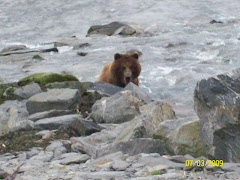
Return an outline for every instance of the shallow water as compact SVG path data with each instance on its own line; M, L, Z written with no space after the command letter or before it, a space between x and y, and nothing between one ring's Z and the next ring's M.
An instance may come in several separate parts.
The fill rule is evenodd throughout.
M74 36L93 45L82 50L88 52L86 57L77 56L76 52L66 47L61 48L59 53L44 54L45 60L41 61L26 60L19 62L6 62L0 59L0 76L7 82L16 81L22 77L38 72L68 72L73 74L83 81L95 81L104 64L113 59L114 52L124 52L132 48L140 50L143 54L140 59L142 66L142 72L140 78L140 86L150 93L156 99L168 102L172 105L179 116L195 116L193 108L193 92L197 81L201 79L234 69L240 64L240 42L237 38L240 31L240 0L201 0L196 2L189 0L163 0L159 1L153 0L135 0L127 1L113 0L86 0L82 1L54 0L43 1L37 0L0 0L0 49L12 44L25 44L30 47L36 47L40 44L54 41L62 37L69 37ZM113 21L124 21L138 23L149 35L140 37L85 37L88 29L92 25L109 23ZM212 19L224 22L221 24L209 24ZM175 47L166 47L171 43Z

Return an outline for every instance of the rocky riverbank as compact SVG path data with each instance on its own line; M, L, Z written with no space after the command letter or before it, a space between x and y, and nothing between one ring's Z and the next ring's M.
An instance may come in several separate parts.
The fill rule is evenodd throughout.
M17 179L53 179L183 179L240 179L239 128L239 104L238 99L239 87L239 69L228 74L224 74L199 81L194 92L195 109L199 119L186 118L178 117L172 108L168 103L152 99L150 95L137 86L131 83L123 89L106 83L96 82L80 82L75 76L64 73L38 73L24 78L14 83L0 85L0 178L12 179L15 175ZM13 56L20 58L24 47L13 47L2 52L3 57ZM207 162L209 160L224 160L223 166L216 166L205 164L200 166L195 163L201 161ZM186 166L186 160L192 160L193 164ZM24 50L24 54L32 53L32 50ZM128 32L124 25L121 32ZM94 34L95 26L89 33Z

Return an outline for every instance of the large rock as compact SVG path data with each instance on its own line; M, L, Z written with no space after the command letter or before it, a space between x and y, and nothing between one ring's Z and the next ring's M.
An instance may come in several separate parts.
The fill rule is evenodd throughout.
M139 114L139 107L143 104L142 100L139 99L135 97L131 91L123 91L118 93L113 96L107 98L103 98L95 103L92 107L92 112L91 116L96 122L105 123L120 123L124 122L129 121Z
M110 36L115 35L131 35L138 34L142 33L142 30L138 25L134 24L119 22L112 22L112 23L104 25L99 25L91 26L89 30L87 36L90 36L96 34L106 35Z
M69 110L74 109L76 108L80 98L79 91L75 89L51 89L46 92L45 92L35 95L28 99L27 104L27 109L29 113L30 114L46 111L54 109L59 110Z
M67 115L63 116L57 117L43 119L39 120L34 123L34 128L37 129L48 129L50 130L57 129L61 126L65 126L64 125L69 127L75 131L76 131L78 135L89 135L95 132L98 132L102 130L102 128L95 123L89 120L85 120L79 115Z
M32 122L27 120L28 113L26 109L25 102L11 101L6 101L5 103L0 106L0 136L9 133L10 131L14 131L20 129L24 129L31 128L33 124L32 123Z
M15 95L20 98L23 99L27 99L36 94L38 94L42 92L42 91L40 87L37 83L33 83L28 85L27 85L17 89L14 91L14 95Z
M230 162L240 162L240 123L239 119L240 107L240 98L239 94L240 90L240 69L236 69L230 73L219 75L215 77L211 77L207 79L204 79L198 82L194 93L194 104L195 110L200 120L200 133L205 152L209 155L215 158Z
M133 119L131 121L120 124L115 127L109 129L103 130L101 132L93 134L87 137L73 138L71 140L73 144L72 148L78 151L86 153L94 157L102 156L113 152L120 151L130 154L136 154L144 152L146 153L155 152L162 154L166 153L165 149L165 145L163 141L158 139L152 139L157 131L160 123L168 119L175 119L175 114L171 107L165 103L157 102L157 101L141 107L141 115L137 116Z

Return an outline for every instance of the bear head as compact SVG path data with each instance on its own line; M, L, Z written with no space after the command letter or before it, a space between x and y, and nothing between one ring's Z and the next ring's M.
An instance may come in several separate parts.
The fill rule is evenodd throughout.
M114 60L111 67L111 72L116 80L117 80L119 86L124 87L130 82L137 78L138 78L139 75L141 71L141 66L138 60L139 54L137 53L127 53L123 54L117 53L114 56Z

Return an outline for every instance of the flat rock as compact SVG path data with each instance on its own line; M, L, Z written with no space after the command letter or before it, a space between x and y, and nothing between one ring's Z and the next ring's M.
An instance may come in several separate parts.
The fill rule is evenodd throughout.
M58 110L54 109L49 111L40 112L33 114L29 115L28 118L30 120L35 122L36 121L42 119L54 117L66 115L71 114L73 114L73 110Z
M6 48L2 49L1 53L12 51L25 50L29 49L24 45L11 45L13 46L4 47Z
M35 95L28 99L27 104L27 109L29 113L30 114L34 114L34 113L46 111L54 109L59 110L68 110L75 109L79 100L80 96L78 90L74 89L51 89L46 92L45 92L38 94Z
M20 98L25 99L27 99L34 95L41 93L42 91L40 87L37 83L34 83L27 85L17 89L14 91L14 95L15 95Z
M78 115L65 115L63 116L48 118L39 120L34 123L34 128L37 129L48 129L50 130L57 129L61 126L67 126L76 131L80 135L88 135L101 130L102 128L95 123L91 121L82 119L82 116Z
M79 154L75 155L72 155L68 157L61 159L59 163L64 165L75 164L85 163L89 158L90 160L90 156L86 154Z
M111 168L116 171L123 171L127 169L130 165L130 164L124 161L120 160L118 160L114 161L111 165Z

